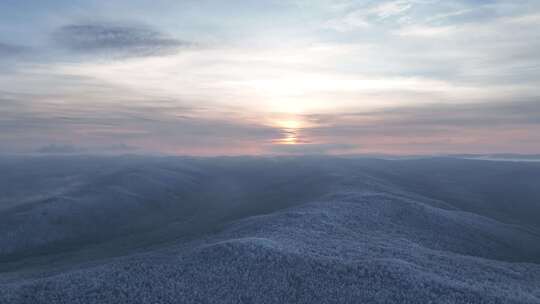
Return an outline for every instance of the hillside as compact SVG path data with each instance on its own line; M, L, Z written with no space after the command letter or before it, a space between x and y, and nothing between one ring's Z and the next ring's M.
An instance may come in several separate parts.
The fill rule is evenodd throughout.
M540 224L533 219L540 218L540 163L483 161L446 158L399 160L318 157L298 158L219 158L106 157L15 157L1 159L0 220L0 303L540 303Z

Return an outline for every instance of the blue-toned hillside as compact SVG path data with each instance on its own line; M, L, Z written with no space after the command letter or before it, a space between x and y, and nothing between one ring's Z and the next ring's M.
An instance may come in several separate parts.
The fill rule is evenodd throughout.
M396 160L315 157L307 158L201 158L93 157L74 156L70 157L5 158L1 161L2 177L0 203L0 303L540 303L540 226L533 218L540 218L540 163L517 163L447 158Z

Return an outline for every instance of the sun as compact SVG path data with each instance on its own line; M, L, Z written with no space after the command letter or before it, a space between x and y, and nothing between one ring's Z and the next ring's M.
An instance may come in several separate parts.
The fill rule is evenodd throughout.
M278 126L284 129L289 130L296 130L300 129L303 125L303 124L301 121L297 120L278 120L276 123Z
M282 144L293 145L298 144L298 138L296 133L292 132L288 132L285 136L278 141L278 143Z
M304 127L304 123L300 120L294 119L286 119L284 120L277 120L273 123L277 128L281 129L283 136L280 138L274 141L274 143L279 144L294 145L299 143L299 138L298 134L300 130Z

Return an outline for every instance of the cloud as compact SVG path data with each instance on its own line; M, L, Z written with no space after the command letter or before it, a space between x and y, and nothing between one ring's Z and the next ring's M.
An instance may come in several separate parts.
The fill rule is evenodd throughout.
M333 18L323 23L322 27L326 29L330 29L334 30L338 32L345 32L350 31L356 29L368 29L371 25L362 11L353 11L346 14L345 16L337 18Z
M133 152L138 150L138 148L133 146L127 145L123 143L119 143L108 145L101 145L86 147L88 146L80 146L69 144L62 144L52 143L38 148L35 152L42 154L104 154L115 154L122 153Z
M435 36L439 26L446 29L459 25L490 22L497 19L517 16L520 22L535 22L537 16L531 15L526 20L518 16L538 11L538 6L532 1L521 1L513 3L506 1L444 1L422 0L385 0L381 1L356 2L350 1L350 6L344 6L337 16L332 10L329 18L322 27L342 32L360 30L368 28L380 36L386 30L400 31L401 27L406 27L404 34L428 36Z
M76 53L87 54L101 54L126 57L155 56L173 54L179 51L181 48L190 45L187 42L169 37L158 31L148 27L129 25L99 24L74 24L63 26L54 32L53 38L59 45L68 50Z
M346 143L353 144L358 143L362 145L362 152L404 153L479 152L505 151L510 152L531 153L540 150L540 102L536 100L523 101L489 102L469 104L434 104L411 106L391 107L376 111L355 112L335 114L313 114L304 118L315 126L302 130L303 136L317 141Z
M394 1L387 1L371 5L353 8L345 7L346 11L342 16L332 18L323 23L323 28L332 29L341 32L345 32L360 29L366 29L383 22L403 22L406 18L407 12L415 5L414 1L406 0L398 0Z
M333 143L319 144L314 144L309 143L305 144L275 144L267 147L267 151L271 153L278 154L311 155L339 153L342 153L356 149L358 149L358 145L346 144Z
M282 135L280 129L258 124L244 117L246 113L214 108L209 110L193 106L184 105L179 101L163 101L147 99L143 101L115 100L102 100L98 97L92 102L81 102L65 95L61 101L38 96L24 95L4 98L0 97L0 111L6 115L0 115L0 142L5 143L0 148L0 153L38 152L45 153L75 153L80 151L71 147L82 147L83 153L122 153L135 150L140 153L153 152L206 155L227 154L256 154L261 152L261 146ZM59 139L71 144L68 146L58 143Z
M448 36L456 32L456 28L453 26L431 26L414 25L401 28L396 32L398 35L407 37L408 36L425 37L429 38L430 37L435 37Z
M322 130L327 126L355 126L357 131L366 128L378 128L388 130L392 129L405 131L410 127L431 129L436 127L453 128L466 128L500 126L513 126L536 125L540 126L540 103L536 100L525 101L469 103L459 104L429 104L412 106L390 107L376 111L355 112L336 114L319 114L309 115L305 118L310 122L320 125Z
M69 154L80 153L84 151L84 149L72 145L64 144L51 144L38 148L36 152L46 154Z
M162 18L157 29L130 23L73 22L59 28L56 19L40 23L29 23L5 42L29 46L30 53L21 60L10 57L21 49L7 44L0 44L1 63L0 89L26 95L16 100L0 100L0 134L1 150L17 146L27 151L61 140L85 147L125 141L127 145L164 151L213 151L217 154L229 150L259 153L263 149L318 150L329 148L313 144L359 144L362 150L392 143L401 147L423 145L428 149L441 150L444 144L463 142L470 134L483 145L501 132L522 132L501 145L528 148L518 140L539 140L537 119L540 115L534 102L538 101L540 33L537 29L540 23L538 2L472 1L394 0L372 1L308 1L304 4L299 10L285 6L276 11L258 8L251 14L230 5L223 5L226 10L206 10L204 5L192 10L156 10ZM296 132L298 147L265 147L285 135L271 123L274 113L345 113L318 116L316 123ZM108 14L87 16L91 20L154 20L147 13L150 9L132 8L122 11L99 5ZM211 47L193 48L175 36L202 43ZM79 14L65 13L63 20L81 20ZM173 109L158 100L178 101ZM57 44L39 45L51 37ZM279 20L270 28L264 19ZM204 113L189 108L202 106L208 110ZM321 30L321 24L341 31ZM180 51L182 56L162 56ZM99 60L112 57L131 60ZM492 132L474 133L492 128Z
M394 16L401 15L410 9L413 5L412 1L404 0L400 0L396 1L392 1L381 4L371 9L369 12L376 15L380 18L383 19Z
M18 45L16 45L5 43L0 42L0 61L3 59L10 59L10 58L26 54L28 52L28 48Z

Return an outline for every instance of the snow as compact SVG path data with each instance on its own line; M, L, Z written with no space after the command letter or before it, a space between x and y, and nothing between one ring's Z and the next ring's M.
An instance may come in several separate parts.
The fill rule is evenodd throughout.
M0 303L540 303L540 224L530 219L538 214L540 193L540 163L503 163L443 158L412 160L345 159L328 157L296 158L238 158L90 157L67 156L55 158L0 161L4 184L0 191L0 286ZM512 194L512 201L503 195L496 198L502 189Z

